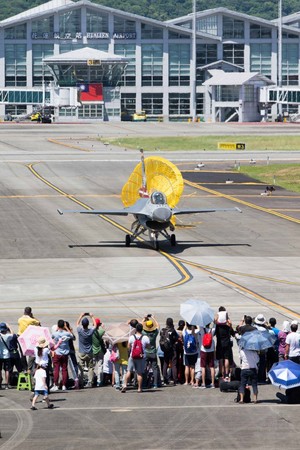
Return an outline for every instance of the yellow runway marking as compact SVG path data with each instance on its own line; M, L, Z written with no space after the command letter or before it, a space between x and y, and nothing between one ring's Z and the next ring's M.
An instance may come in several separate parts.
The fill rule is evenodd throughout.
M300 318L300 314L269 299L243 286L223 276L218 274L199 264L187 261L184 261L185 263L194 267L211 275L215 278L218 279L226 285L230 286L263 302L273 307L275 307L284 312L297 317Z
M146 292L154 290L167 289L178 286L184 284L192 279L192 276L184 266L172 256L164 252L159 250L158 252L163 256L172 264L180 275L180 279L172 284L151 289L142 290L137 292ZM71 200L81 206L85 209L91 211L93 208L82 202L76 198L76 197L65 192L47 180L38 173L34 168L34 163L32 163L27 165L28 169L41 181L51 188L58 192L63 196ZM104 215L98 215L98 216L115 227L123 231L127 234L131 234L130 230L121 225L108 217ZM145 240L140 237L137 237L137 240L146 244L146 245L150 245Z
M238 203L251 208L254 209L276 216L295 223L300 224L300 219L293 218L293 217L282 214L281 213L274 210L270 209L244 201L233 196L222 193L205 187L189 181L184 179L184 183L192 187L215 195L216 197L225 198L236 203Z
M52 138L48 138L47 140L52 143L63 146L69 148L79 150L85 152L92 152L95 150L91 149L85 148L78 145L71 144L63 142L57 140Z

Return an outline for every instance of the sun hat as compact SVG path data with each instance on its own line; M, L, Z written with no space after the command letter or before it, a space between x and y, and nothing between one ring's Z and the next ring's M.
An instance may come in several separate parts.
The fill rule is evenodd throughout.
M291 323L291 325L297 325L298 327L298 321L297 320L293 320Z
M48 347L49 343L45 338L46 337L42 336L38 338L37 343L37 347L42 348Z
M258 314L255 318L254 323L258 325L264 325L266 323L266 319L263 314Z
M152 319L148 320L144 322L143 323L143 327L144 331L148 331L149 332L153 331L157 329L157 327L154 323Z
M287 332L291 331L290 330L290 325L289 321L285 321L287 320L283 321L282 330L282 331Z

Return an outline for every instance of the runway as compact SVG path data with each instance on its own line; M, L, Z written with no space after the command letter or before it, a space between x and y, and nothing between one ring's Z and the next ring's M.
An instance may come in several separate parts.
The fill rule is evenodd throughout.
M247 162L253 157L253 152L181 152L161 154L177 164L183 174L185 185L180 207L239 207L243 213L234 212L193 215L178 219L176 233L178 244L174 249L168 242L161 242L159 251L152 250L145 236L137 243L125 248L124 240L132 221L130 217L106 217L72 214L60 216L56 209L122 208L120 193L123 185L139 160L139 152L107 146L92 139L100 135L111 136L154 132L153 124L139 127L122 124L36 126L35 124L0 124L0 187L1 221L0 248L0 317L16 331L17 318L22 315L24 306L30 306L43 325L51 326L62 317L74 325L81 311L89 311L100 317L105 324L122 321L152 313L163 326L166 316L178 321L180 303L191 297L204 299L216 310L221 304L226 307L235 326L245 313L254 316L259 313L276 318L280 327L284 319L300 319L299 275L300 271L300 216L299 195L277 188L272 196L262 196L265 186L232 171L236 160ZM294 126L280 128L230 125L230 132L275 132L300 133ZM270 155L273 160L300 160L300 152L279 152ZM195 129L194 124L178 124L177 133L203 132L203 128ZM155 128L161 136L174 133L174 124L162 124L161 129L156 123ZM265 161L270 154L259 150L254 158ZM239 448L241 442L237 436L235 441L230 438L230 448ZM224 127L219 126L211 129L216 133L225 134ZM204 170L194 170L200 161L205 161ZM271 448L277 448L270 431ZM162 439L160 448L171 448ZM218 448L210 442L206 441L210 448Z

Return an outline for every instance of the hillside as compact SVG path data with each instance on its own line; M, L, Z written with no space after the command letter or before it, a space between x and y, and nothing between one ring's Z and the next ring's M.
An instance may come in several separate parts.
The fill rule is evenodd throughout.
M192 0L94 0L94 3L102 4L107 6L160 20L166 20L181 16L192 12ZM248 14L264 18L270 20L278 17L278 5L277 1L271 0L263 2L260 0L245 0L242 2L238 0L211 0L208 8L223 7ZM4 0L0 0L0 20L4 19L46 2L42 0L15 0L11 3ZM299 0L285 0L283 3L283 15L287 15L300 11ZM197 0L197 9L198 11L207 9L207 0Z

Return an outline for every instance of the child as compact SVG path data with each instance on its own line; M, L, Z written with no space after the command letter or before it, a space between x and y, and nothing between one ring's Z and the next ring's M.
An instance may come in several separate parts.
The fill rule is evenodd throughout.
M105 342L106 348L106 353L104 354L103 363L103 384L106 385L111 381L111 384L114 385L114 378L113 363L110 359L110 358L112 354L112 344L108 341Z
M35 404L39 395L44 395L44 400L46 401L48 409L53 409L54 405L50 403L48 395L48 390L46 382L46 371L39 365L37 365L34 377L35 381L35 385L34 396L33 395L31 410L38 410L35 406Z

